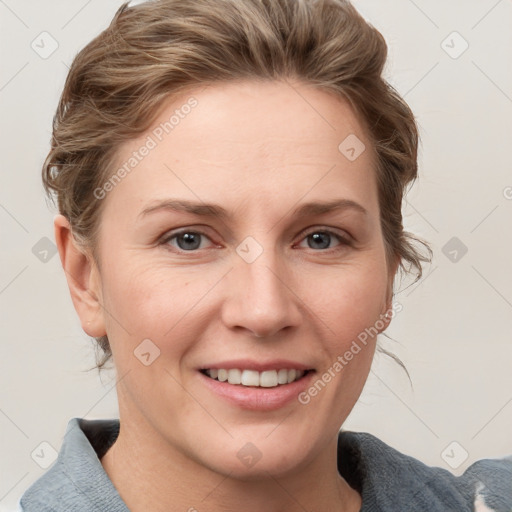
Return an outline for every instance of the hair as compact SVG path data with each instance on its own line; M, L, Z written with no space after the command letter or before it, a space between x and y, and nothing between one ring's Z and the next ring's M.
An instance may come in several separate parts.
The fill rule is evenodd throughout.
M375 150L377 179L381 224L388 262L399 262L400 271L416 274L416 281L422 277L422 262L430 261L432 252L427 243L403 230L401 210L403 195L417 177L418 130L413 113L397 92L382 76L387 57L387 45L381 33L365 20L347 0L150 0L132 7L127 1L119 8L109 26L77 54L70 68L54 119L51 147L43 166L42 175L46 193L53 200L57 198L59 212L69 220L74 238L79 245L90 252L98 265L97 239L103 202L94 193L112 174L118 149L121 144L145 132L154 120L163 102L184 90L213 83L240 80L296 80L331 92L348 101L365 128ZM97 368L101 368L112 357L108 337L97 338ZM424 256L416 244L421 243L429 254Z

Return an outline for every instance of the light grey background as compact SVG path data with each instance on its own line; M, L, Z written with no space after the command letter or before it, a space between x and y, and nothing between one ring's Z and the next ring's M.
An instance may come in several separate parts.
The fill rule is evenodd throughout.
M395 296L404 307L387 332L399 343L382 340L385 347L399 354L409 370L414 386L412 390L403 372L383 356L377 357L367 385L345 428L373 433L391 445L426 462L460 473L477 459L512 454L512 283L511 260L512 238L512 4L510 0L356 0L360 12L383 33L391 49L386 76L411 105L421 128L420 177L404 204L406 228L431 242L435 255L432 265L425 269L425 279ZM0 104L2 113L0 210L1 242L0 293L2 370L0 376L0 511L12 509L26 487L44 472L40 465L51 461L52 447L58 451L68 420L73 417L101 418L117 416L113 372L99 377L95 371L84 371L94 363L92 344L82 331L71 302L58 256L43 252L52 246L43 237L53 240L53 210L48 210L40 181L40 168L49 147L52 118L71 59L90 39L106 27L121 2L117 0L0 0L1 46ZM59 47L48 56L53 44Z

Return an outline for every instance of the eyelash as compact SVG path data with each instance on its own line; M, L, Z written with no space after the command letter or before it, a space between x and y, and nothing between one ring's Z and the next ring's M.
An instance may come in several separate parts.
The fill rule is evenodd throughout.
M332 253L352 245L352 241L347 237L345 237L327 228L316 228L316 229L303 233L302 235L301 241L307 239L308 236L315 234L327 234L338 240L339 245L331 248L317 250L308 248L314 252ZM209 236L205 233L203 231L190 229L183 229L181 231L170 233L161 240L160 245L170 246L169 242L174 239L184 234L190 233L199 235L207 238L211 240ZM181 254L189 253L193 254L198 252L202 249L195 249L187 251L174 246L172 246L172 250Z

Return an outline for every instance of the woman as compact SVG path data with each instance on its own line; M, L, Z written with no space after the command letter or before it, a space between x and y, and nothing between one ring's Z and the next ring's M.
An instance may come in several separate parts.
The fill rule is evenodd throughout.
M293 0L158 0L120 9L109 27L74 58L55 119L52 146L42 172L46 189L57 198L60 213L55 220L55 235L71 296L85 332L96 339L103 353L100 368L111 356L116 367L120 421L71 419L57 462L20 500L24 511L94 510L119 511L314 510L367 511L414 510L511 510L512 506L512 460L476 462L460 479L401 454L369 434L338 432L359 396L368 375L379 334L386 329L399 306L393 302L393 283L399 268L421 271L422 255L402 226L401 207L404 190L417 177L417 130L411 110L381 76L387 53L383 37L364 21L348 2Z

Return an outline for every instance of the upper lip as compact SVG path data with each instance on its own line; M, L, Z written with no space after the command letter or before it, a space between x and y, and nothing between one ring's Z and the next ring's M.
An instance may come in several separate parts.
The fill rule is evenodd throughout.
M313 367L294 361L286 360L282 359L269 361L265 362L246 359L240 359L236 360L232 360L208 364L199 368L204 370L209 369L243 369L254 370L260 372L268 370L290 369L303 370L311 370Z

